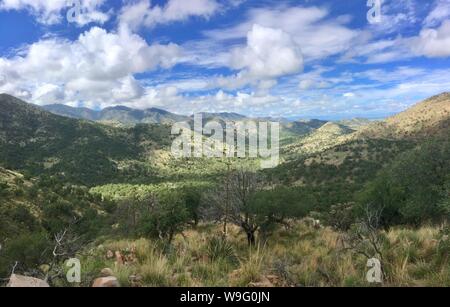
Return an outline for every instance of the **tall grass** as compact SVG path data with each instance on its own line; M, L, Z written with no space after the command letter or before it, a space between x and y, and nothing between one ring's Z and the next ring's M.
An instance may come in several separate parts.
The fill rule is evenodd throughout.
M181 235L177 236L170 247L164 246L157 242L145 239L131 241L127 240L107 242L83 258L83 285L89 286L103 268L110 267L123 286L239 286L264 285L285 286L375 286L366 282L367 258L345 248L342 242L342 234L329 228L315 229L298 222L291 229L280 229L269 237L266 244L248 248L244 234L237 228L231 228L229 235L226 239L219 237L219 226L207 225L201 226L196 230L190 230ZM434 227L424 227L419 229L393 229L382 234L386 241L382 246L384 278L383 286L450 286L450 267L449 263L450 243L447 236ZM135 253L136 261L122 266L114 265L114 259L106 259L105 254L107 250L127 252L131 250ZM137 283L131 280L130 275L138 279Z

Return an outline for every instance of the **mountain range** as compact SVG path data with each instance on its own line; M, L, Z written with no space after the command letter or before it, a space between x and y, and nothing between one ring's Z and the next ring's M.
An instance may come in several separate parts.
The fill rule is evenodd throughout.
M61 105L54 105L41 108L6 94L1 94L0 99L0 166L10 170L18 170L35 176L39 174L57 174L76 179L81 183L89 185L114 178L118 180L125 174L132 177L134 172L138 172L150 181L155 172L148 166L141 163L154 157L155 152L169 151L172 138L169 126L160 124L183 120L192 121L192 117L177 115L159 109L137 110L124 107L107 108L101 111L95 111L83 108L72 108ZM428 99L397 115L380 122L372 122L361 119L342 122L331 122L312 120L282 123L282 134L286 141L282 145L282 152L295 160L308 155L310 160L322 161L310 155L329 156L331 161L338 154L341 161L349 154L359 151L367 151L367 145L361 145L363 140L387 140L400 141L413 140L417 141L434 135L447 134L450 120L450 93L444 93ZM245 116L233 113L204 113L204 118L236 121L247 120ZM94 121L119 121L125 123L149 123L146 125L127 125L123 127L101 124ZM385 142L383 150L392 145ZM345 148L341 154L336 153Z
M194 115L189 116L176 114L162 109L152 108L142 110L130 108L125 106L118 106L110 107L100 110L94 110L82 107L73 107L61 104L51 104L40 107L47 111L57 115L73 118L112 124L132 125L140 123L149 124L172 124L176 122L184 122L182 121L193 122ZM306 134L320 127L330 121L314 119L302 120L289 120L285 118L261 117L255 118L232 112L224 112L216 113L202 112L197 114L202 116L204 122L214 121L225 122L229 121L233 122L237 122L250 120L279 122L288 132L296 134ZM359 127L369 124L371 120L356 118L338 122L338 123L346 126Z
M133 109L123 106L109 107L98 111L86 108L76 108L61 104L53 104L41 107L45 110L58 115L79 119L103 122L108 122L124 124L135 124L139 123L156 124L172 124L176 122L185 121L189 119L189 117L175 114L167 111L156 108L152 108L144 110Z

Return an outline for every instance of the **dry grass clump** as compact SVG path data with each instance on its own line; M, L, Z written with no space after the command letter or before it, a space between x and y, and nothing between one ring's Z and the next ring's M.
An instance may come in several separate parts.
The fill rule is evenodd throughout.
M247 246L245 237L238 228L232 227L226 241L221 237L220 226L210 225L199 226L197 230L190 230L176 237L171 246L167 246L156 241L146 239L132 240L124 240L108 242L83 259L83 285L89 285L101 269L110 267L123 286L339 286L376 286L366 282L367 258L343 247L342 234L328 228L316 229L302 223L297 223L288 229L280 228L268 238L266 242L253 247ZM382 246L384 278L383 286L450 286L450 268L448 260L450 244L437 227L424 227L416 230L408 229L393 229L382 234L387 240ZM114 259L106 259L105 254L108 250L134 253L136 261L122 265L116 265Z

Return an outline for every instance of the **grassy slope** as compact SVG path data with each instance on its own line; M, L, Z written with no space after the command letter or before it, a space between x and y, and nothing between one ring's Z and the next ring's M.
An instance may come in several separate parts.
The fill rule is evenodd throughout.
M91 249L88 258L83 258L82 283L88 286L104 267L112 267L122 286L316 286L370 286L365 277L367 270L367 259L344 248L342 244L342 234L327 228L319 230L311 228L301 223L296 223L291 230L280 229L270 237L267 244L249 250L243 235L238 229L232 229L227 247L221 252L215 252L210 248L213 238L219 237L220 226L201 226L196 230L185 231L183 236L178 236L169 252L158 242L144 239L136 240L107 241L97 248ZM385 267L386 277L383 285L408 286L431 286L450 285L450 268L447 264L448 256L443 250L449 244L437 228L425 227L417 230L393 229L382 234L386 239L382 251L385 256ZM114 260L108 260L106 256L108 250L119 251L124 255L130 256L133 262L123 266L114 266ZM136 276L138 281L130 281L129 276Z

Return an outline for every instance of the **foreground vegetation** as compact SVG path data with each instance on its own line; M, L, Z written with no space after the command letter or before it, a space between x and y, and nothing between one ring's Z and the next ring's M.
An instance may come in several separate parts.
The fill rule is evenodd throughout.
M202 225L194 230L185 231L182 235L178 235L170 246L164 245L161 241L145 239L112 241L108 240L99 246L90 248L82 258L82 286L89 286L94 278L100 275L102 269L111 268L122 286L320 286L380 286L366 282L367 258L346 247L344 234L328 228L317 229L299 221L289 227L278 229L267 240L249 249L244 235L234 226L230 231L227 240L223 239L220 227L212 225ZM381 233L384 239L381 251L384 259L384 286L435 286L450 285L450 267L448 263L450 241L443 230L433 227L423 227L419 229L393 229ZM113 259L107 259L108 251L119 251L124 255L128 255L131 260L122 266Z

